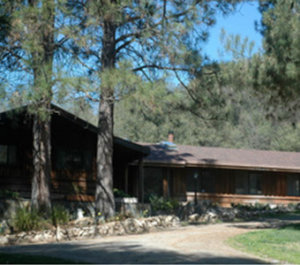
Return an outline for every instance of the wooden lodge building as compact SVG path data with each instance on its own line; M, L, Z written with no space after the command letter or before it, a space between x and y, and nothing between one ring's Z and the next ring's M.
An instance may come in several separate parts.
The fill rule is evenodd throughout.
M91 124L52 104L53 113L51 123L52 166L51 179L51 196L52 200L61 200L85 202L90 202L94 201L96 175L96 156L97 128ZM18 192L22 198L30 198L31 194L31 180L33 171L32 152L33 148L32 145L32 117L26 111L26 107L2 113L0 113L0 190ZM114 136L114 153L113 158L114 184L115 188L124 190L124 186L136 187L130 190L133 193L137 193L138 185L128 179L128 164L134 161L142 161L143 157L149 153L148 148Z
M159 144L137 144L114 136L114 154L113 158L114 182L114 187L138 198L140 202L146 201L150 194L183 200L206 199L228 207L232 203L256 203L287 204L300 202L300 153L294 152L285 152L203 147L176 145L170 142L163 142ZM51 185L51 194L52 200L61 200L75 202L93 202L95 192L97 127L52 104L53 111L51 123L52 162ZM26 106L17 111L13 110L6 112L0 113L0 190L7 190L19 193L21 197L30 198L31 190L31 179L33 170L32 155L32 118L26 111Z
M150 155L144 159L145 185L145 194L146 198L150 194L160 194L166 197L172 197L181 200L194 200L195 196L199 200L206 199L226 207L234 203L242 203L246 204L261 203L279 204L300 203L300 152L288 152L234 149L180 145L176 145L171 142L163 142L159 144L142 144L150 148Z

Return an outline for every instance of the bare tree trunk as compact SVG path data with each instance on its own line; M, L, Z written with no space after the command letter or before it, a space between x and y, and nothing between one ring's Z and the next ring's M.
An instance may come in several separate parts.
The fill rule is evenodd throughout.
M100 103L99 110L98 131L97 154L97 179L96 184L95 205L96 213L101 213L106 218L113 216L115 212L115 203L113 193L113 163L112 165L113 157L113 104L114 88L106 86L102 80L101 88ZM102 71L113 69L115 66L115 27L112 21L105 21L103 28L103 45L101 62L102 60Z
M51 140L50 136L51 132L50 125L50 118L43 122L38 116L39 115L34 115L33 126L33 165L34 169L32 181L32 188L31 201L32 207L40 211L45 211L46 216L50 212L51 208L50 191L49 182L50 184L51 164Z

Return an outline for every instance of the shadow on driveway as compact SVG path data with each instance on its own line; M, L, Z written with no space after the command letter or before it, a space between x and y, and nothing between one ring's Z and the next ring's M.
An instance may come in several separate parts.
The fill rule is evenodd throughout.
M242 257L228 257L216 256L199 251L200 253L188 255L173 251L146 247L136 242L119 242L115 241L105 242L83 241L79 242L55 243L4 247L0 247L0 252L13 253L32 254L49 256L67 259L77 262L92 263L106 263L110 264L114 263L123 264L135 264L140 263L144 264L167 263L180 263L221 264L260 264L264 263L262 260Z

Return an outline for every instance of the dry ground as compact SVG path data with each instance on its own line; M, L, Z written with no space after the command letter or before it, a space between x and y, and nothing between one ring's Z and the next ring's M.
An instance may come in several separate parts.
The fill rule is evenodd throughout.
M239 264L244 263L270 263L271 261L262 260L252 255L241 252L228 246L225 241L230 237L253 230L267 227L280 225L279 221L272 221L271 223L263 222L231 223L227 223L207 225L192 225L171 230L138 235L100 238L81 241L76 241L59 243L43 244L3 247L0 248L0 252L13 253L26 253L58 257L73 260L77 262L98 263L202 263L235 263Z

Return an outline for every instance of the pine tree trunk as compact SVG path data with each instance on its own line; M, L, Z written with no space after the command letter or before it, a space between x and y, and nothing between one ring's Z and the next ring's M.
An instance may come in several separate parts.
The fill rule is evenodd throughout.
M51 142L50 137L51 133L50 124L50 119L43 121L37 116L39 115L34 115L33 126L33 164L34 172L33 170L32 188L31 201L32 207L40 211L45 211L46 215L50 213L51 207L50 192L49 181L50 183L51 165Z
M34 83L34 88L37 99L33 105L34 109L33 120L33 168L34 166L32 182L31 203L32 207L42 212L44 211L47 216L50 214L51 210L50 188L51 166L51 110L52 90L53 62L55 45L54 41L55 19L55 0L48 0L41 3L35 1L31 1L30 4L32 8L36 8L39 12L37 12L36 23L39 24L39 31L35 32L36 43L37 47L33 49L31 54L33 63Z
M106 100L101 100L99 108L99 114L100 116L99 120L97 150L97 172L96 197L96 212L99 213L99 212L106 218L110 217L114 215L115 207L113 192L113 163L112 165L113 157L113 120L112 105Z
M101 213L104 218L108 218L114 215L115 211L115 203L113 193L113 115L113 104L114 88L106 86L102 81L99 110L98 131L97 154L97 179L96 183L95 206L96 212L97 214ZM102 60L102 71L113 69L115 66L115 27L113 23L114 22L106 21L103 27L103 45L101 62Z

